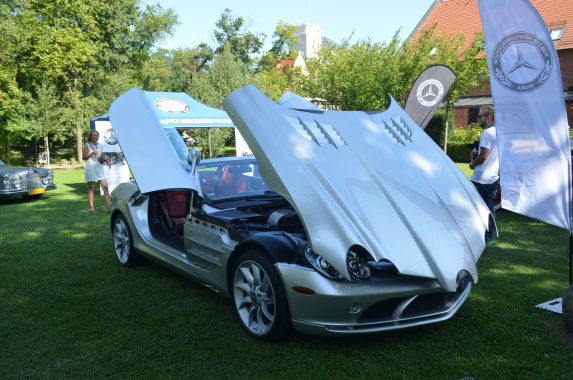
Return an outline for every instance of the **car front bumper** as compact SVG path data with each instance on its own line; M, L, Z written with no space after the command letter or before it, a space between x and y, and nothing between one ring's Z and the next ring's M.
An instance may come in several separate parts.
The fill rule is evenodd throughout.
M277 268L282 277L290 308L293 326L299 332L315 335L347 335L371 333L417 326L434 323L446 320L453 316L469 296L472 284L468 277L458 287L457 292L445 292L435 280L429 279L402 277L385 281L339 282L329 280L311 269L289 264L277 264ZM313 290L314 294L310 295L301 293L300 288Z
M14 189L5 190L7 189L0 189L0 198L7 198L19 196L31 196L43 194L46 190L52 190L57 188L55 184L51 184L43 187L39 187L32 189L28 188Z

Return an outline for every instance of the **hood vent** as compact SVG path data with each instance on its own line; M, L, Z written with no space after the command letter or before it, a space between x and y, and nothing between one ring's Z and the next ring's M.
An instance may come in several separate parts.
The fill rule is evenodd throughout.
M299 116L298 121L299 126L295 128L306 137L310 137L318 146L328 145L329 144L338 149L343 146L348 145L332 125L321 123L315 120L302 120Z
M392 141L396 144L400 144L406 147L406 141L413 143L412 138L412 132L410 128L402 118L389 118L389 120L379 120L379 124L384 131Z

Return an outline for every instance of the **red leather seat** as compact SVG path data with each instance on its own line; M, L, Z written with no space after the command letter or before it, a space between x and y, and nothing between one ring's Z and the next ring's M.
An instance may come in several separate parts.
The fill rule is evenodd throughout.
M231 196L243 193L247 191L247 178L242 174L249 170L249 168L237 165L228 165L223 168L221 176L216 186L216 192L217 196Z
M184 225L187 213L186 202L187 197L185 191L176 191L172 192L164 192L159 195L159 202L161 210L173 232L182 235L183 233L183 225Z

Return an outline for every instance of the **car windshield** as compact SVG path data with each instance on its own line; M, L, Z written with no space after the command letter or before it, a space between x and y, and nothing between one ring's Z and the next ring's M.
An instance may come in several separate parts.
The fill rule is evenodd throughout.
M203 196L209 201L215 203L229 199L265 196L273 197L269 193L268 188L258 171L259 167L256 159L241 159L239 160L204 162L199 165L199 175Z

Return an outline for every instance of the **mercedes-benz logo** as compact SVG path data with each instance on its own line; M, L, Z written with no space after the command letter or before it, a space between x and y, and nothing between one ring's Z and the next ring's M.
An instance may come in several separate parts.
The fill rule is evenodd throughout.
M105 142L110 145L116 145L118 142L114 132L112 128L108 129L107 129L103 135L104 139Z
M427 107L431 107L437 104L441 99L444 93L444 89L443 84L439 81L435 79L428 79L421 83L417 90L417 100L423 105Z
M189 112L190 108L188 104L183 101L179 99L173 98L158 98L155 103L157 108L163 112L174 113L185 113Z
M551 52L545 42L541 40L532 34L524 32L520 32L510 34L503 38L495 47L492 60L493 76L500 85L509 90L515 92L528 92L533 91L546 83L551 74L553 66Z

